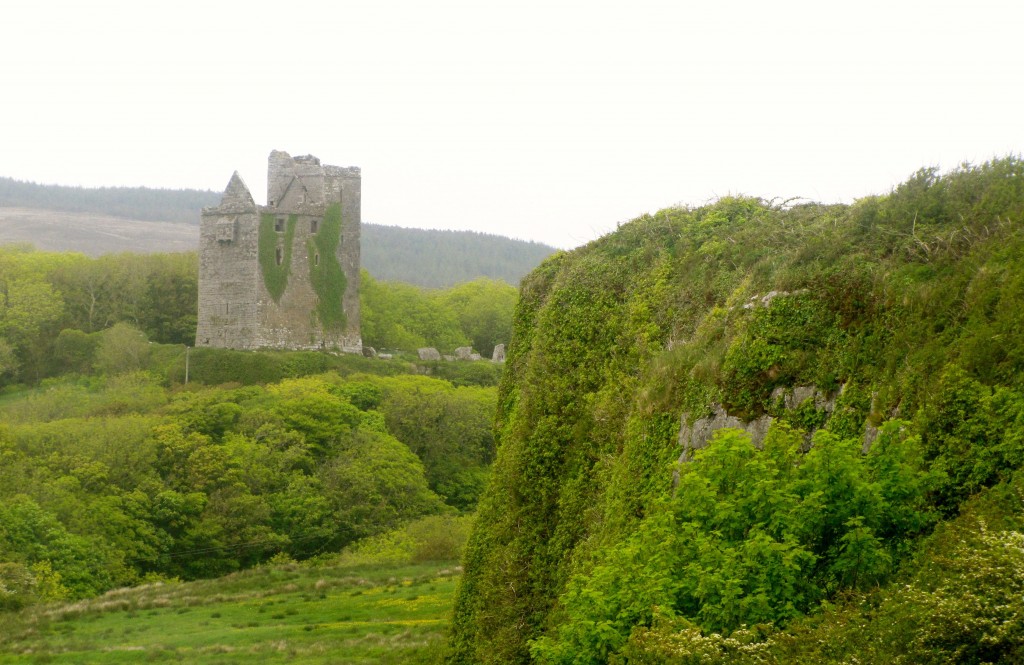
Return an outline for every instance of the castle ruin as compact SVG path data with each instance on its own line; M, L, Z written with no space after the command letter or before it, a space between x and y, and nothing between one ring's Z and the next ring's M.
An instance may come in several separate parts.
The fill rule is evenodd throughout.
M292 157L285 152L273 151L269 156L267 206L257 206L237 171L233 174L219 205L202 210L199 257L199 301L196 345L240 349L324 349L359 353L361 349L359 298L361 169L324 165L314 156Z

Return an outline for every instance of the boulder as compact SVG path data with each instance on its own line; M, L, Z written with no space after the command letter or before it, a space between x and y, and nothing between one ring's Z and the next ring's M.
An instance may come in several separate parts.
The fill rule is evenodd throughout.
M437 361L441 360L441 356L438 350L432 347L418 348L418 356L420 360L429 361Z
M470 360L474 352L471 346L464 346L463 347L459 347L454 350L455 357L459 360Z

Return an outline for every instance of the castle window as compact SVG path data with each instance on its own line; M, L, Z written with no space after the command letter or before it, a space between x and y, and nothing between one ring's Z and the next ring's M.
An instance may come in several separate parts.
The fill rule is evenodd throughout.
M275 232L283 232L285 229L285 217L277 217L275 223Z
M319 253L315 253L314 258L314 265L317 266L319 265Z
M310 233L312 234L316 234L318 230L318 220L314 219L310 221Z
M279 247L276 250L276 264L281 265L283 261L283 248Z

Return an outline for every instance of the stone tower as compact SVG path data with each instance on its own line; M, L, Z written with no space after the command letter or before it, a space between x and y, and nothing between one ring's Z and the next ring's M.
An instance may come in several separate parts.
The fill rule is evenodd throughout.
M202 210L199 255L199 305L196 345L240 349L272 348L285 349L331 349L349 352L361 352L359 297L361 169L323 165L315 156L292 157L285 152L273 151L269 158L267 207L257 206L237 171L233 174L219 205Z

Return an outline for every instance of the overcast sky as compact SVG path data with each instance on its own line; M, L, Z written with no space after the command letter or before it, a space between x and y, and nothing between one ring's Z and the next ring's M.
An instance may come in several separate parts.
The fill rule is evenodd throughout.
M473 229L573 248L614 229L616 224L676 203L699 204L725 194L845 201L888 190L922 166L952 167L1024 151L1024 8L1015 1L756 2L623 0L489 2L481 0L262 3L37 0L4 4L0 45L0 176L68 185L222 189L237 168L260 204L265 202L266 158L271 149L319 156L325 163L363 168L363 222L429 228Z

